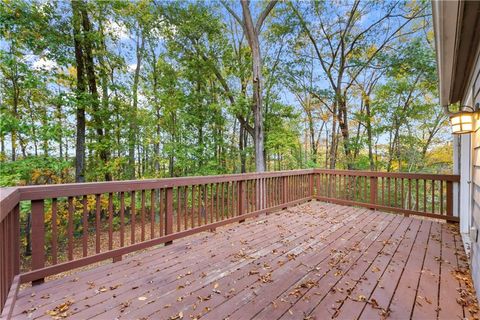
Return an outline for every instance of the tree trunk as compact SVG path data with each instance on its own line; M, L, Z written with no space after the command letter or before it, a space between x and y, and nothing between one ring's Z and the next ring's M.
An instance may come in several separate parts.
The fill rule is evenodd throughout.
M369 98L366 99L368 99L365 103L365 108L367 117L366 124L367 138L368 150L370 169L371 171L375 171L375 164L373 154L373 150L372 131L371 116L370 103Z
M86 4L82 1L81 9L83 32L83 45L85 52L84 60L89 90L91 97L91 101L95 130L98 140L97 147L102 166L103 171L107 165L107 153L104 138L103 123L102 116L100 113L100 107L99 96L97 88L96 79L95 68L93 56L93 50L92 29L86 8ZM105 178L108 178L108 174L105 174Z
M259 41L258 36L258 30L254 26L249 7L249 3L246 1L241 1L247 39L252 53L252 66L253 88L253 102L254 124L254 131L255 159L256 172L265 172L264 145L263 113L262 105L263 101L262 94L263 85L262 68L262 61Z
M158 92L158 80L157 65L157 61L154 48L152 46L151 50L152 60L152 72L153 86L152 91L153 89L154 102L156 122L155 123L155 132L156 136L154 140L154 157L153 164L155 176L158 177L160 170L160 139L161 131L160 120L161 122L160 113L160 105L157 98Z
M244 146L245 138L245 131L244 127L240 124L239 137L239 146L240 158L241 166L240 171L241 173L245 173L246 171L246 157L244 149L245 149L245 144Z
M73 18L72 16L74 41L77 78L77 82L76 95L77 99L76 108L76 136L75 159L75 182L85 182L85 114L84 97L86 89L84 75L84 63L81 34L81 15L79 6L82 4L76 0L71 2Z
M342 135L343 141L344 152L346 157L347 167L350 170L354 169L353 168L352 156L351 149L351 145L350 141L349 132L347 112L347 108L345 98L342 94L342 96L339 100L338 109L338 115L339 127Z
M333 108L332 127L331 136L331 140L329 156L329 168L331 169L335 169L336 164L336 160L337 140L336 134L337 130L337 119L336 114L337 108L335 104L334 104Z
M136 136L136 132L138 127L137 122L138 94L138 88L140 76L140 72L143 54L144 46L144 41L143 37L140 33L140 31L137 31L136 52L136 56L137 62L134 75L134 79L132 88L133 102L131 113L131 117L129 120L129 149L128 156L129 160L128 164L129 166L128 170L130 179L135 179L135 156Z
M103 24L103 17L101 12L100 14L99 25L101 52L98 56L99 63L101 67L100 76L101 81L102 97L102 105L103 115L107 114L108 116L104 120L102 116L104 131L104 141L102 147L102 154L105 164L107 164L111 156L110 150L111 132L111 126L109 125L110 121L109 96L108 91L108 79L107 66L105 60L105 54L107 51L105 40ZM112 181L112 174L108 168L107 170L108 165L105 169L104 176L105 181Z

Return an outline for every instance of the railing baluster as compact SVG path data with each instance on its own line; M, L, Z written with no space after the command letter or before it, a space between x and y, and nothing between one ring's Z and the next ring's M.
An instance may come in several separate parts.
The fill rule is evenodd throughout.
M405 207L405 200L404 183L404 179L402 178L400 179L401 187L401 197L400 202L401 200L401 205L400 207L404 209Z
M210 208L210 212L209 216L210 220L210 223L213 223L214 219L214 185L213 183L208 185L210 185L210 193L209 193L207 188L206 195L206 200ZM205 224L209 224L208 219L206 219L205 222Z
M123 247L124 247L125 230L125 197L124 192L120 192L120 246Z
M221 202L217 203L219 204L220 211L221 213L220 217L220 220L224 220L225 218L225 183L223 182L221 183L220 184L220 194Z
M202 185L198 185L198 192L197 211L197 218L198 226L200 226L202 225L202 221L201 220L203 212L202 211L203 207L202 205L203 191L203 187Z
M120 247L124 247L125 215L125 211L124 192L119 192L120 200L119 198L120 204L120 228L119 233L120 243ZM111 214L109 214L109 223L111 227L109 225L109 233L111 228L112 232L111 238L110 235L108 240L112 239L112 242L111 246L113 250L113 221L114 211L115 209L113 203L113 193L109 193L109 211L111 211ZM113 257L112 262L117 262L122 260L122 255L118 255L120 256ZM110 205L110 201L111 199L111 203ZM110 243L109 243L109 247L110 247Z
M418 211L419 211L419 179L414 180L416 181L416 201L415 210Z
M131 233L130 242L131 244L135 244L136 228L136 193L137 192L133 191L131 193L131 222L130 220L131 228Z
M440 215L443 215L444 213L444 205L443 200L444 202L443 193L444 193L443 180L440 180L440 211Z
M394 179L394 207L398 207L397 187L398 182L396 181L399 179L395 178Z
M69 261L73 260L73 244L74 246L73 240L74 242L73 235L73 220L74 210L73 197L68 197L68 259Z
M184 229L182 230L187 230L188 228L188 219L187 215L188 209L188 186L185 186L183 189L183 211Z
M392 206L391 201L391 179L392 178L388 177L387 186L388 190L387 195L387 204L388 206Z
M181 218L180 214L181 206L181 199L180 201L181 193L181 187L177 187L177 196L176 194L177 201L176 218L177 218L176 221L177 226L176 227L177 232L180 232Z
M145 190L141 190L141 240L142 242L145 241Z
M365 175L364 177L364 201L362 202L366 202L370 201L368 199L368 179Z
M431 180L432 182L431 181L432 188L431 192L432 198L432 211L430 212L435 213L435 180Z
M382 205L385 205L385 197L384 199L385 191L385 178L383 177L381 177L381 187L382 185L381 194L381 199L382 199L381 201Z
M88 253L88 203L87 199L88 200L86 195L84 195L82 200L83 212L83 226L82 231L83 235L82 240L82 251L83 257L86 257Z
M155 191L156 190L152 189L150 191L150 239L154 239L155 237Z
M165 235L169 235L173 233L173 188L170 187L165 189L166 193L166 208L165 227ZM164 244L168 245L172 243L172 241L169 241Z
M191 228L194 228L195 226L194 220L195 206L195 185L192 185L191 190Z
M113 200L113 194L111 193L109 193L108 204L108 229L109 235L108 244L109 250L112 250L113 248L113 217L114 213Z
M57 224L57 213L58 207L56 198L52 198L52 215L51 219L52 237L52 246L51 244L52 250L52 264L55 265L57 264L57 255L58 245Z
M229 218L231 213L230 210L230 183L228 182L226 182L226 187L225 185L226 191L226 210L225 215L227 220Z
M408 196L409 194L408 199L408 210L411 210L412 208L412 190L411 179L408 179Z
M372 204L376 204L377 202L377 194L378 182L378 178L376 177L370 177L370 203ZM373 207L371 207L371 209L376 209Z
M99 194L95 195L96 202L95 221L95 235L96 233L95 242L95 251L97 254L100 253L101 248L99 247L101 246L100 239L101 233L100 226L100 222L101 200L101 196L102 195Z
M238 209L237 213L239 217L245 213L246 197L245 189L246 181L244 180L240 180L237 184L237 201ZM238 222L243 222L246 220L241 220Z

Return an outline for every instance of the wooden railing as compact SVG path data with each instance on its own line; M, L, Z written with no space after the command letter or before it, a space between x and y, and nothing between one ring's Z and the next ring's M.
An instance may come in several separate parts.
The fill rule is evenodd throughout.
M416 215L453 221L459 220L453 213L453 184L459 182L459 176L455 175L420 174L337 170L315 170L316 198L319 200L348 205L362 206L383 211Z
M364 206L374 209L459 221L453 214L453 183L460 181L458 176L447 175L405 174L311 169L307 170L198 177L39 186L0 189L0 258L0 305L6 316L14 303L19 284L27 282L39 283L48 276L108 259L119 261L126 254L160 244L168 244L176 239L231 223L314 199L349 205Z

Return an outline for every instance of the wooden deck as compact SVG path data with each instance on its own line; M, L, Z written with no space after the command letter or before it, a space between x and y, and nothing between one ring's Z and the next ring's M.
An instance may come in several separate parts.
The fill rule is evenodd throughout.
M176 241L171 245L144 252L115 263L71 275L20 291L14 309L14 318L125 319L307 319L409 319L460 319L471 316L461 305L464 283L458 275L468 268L467 261L456 225L356 208L318 202L312 202L279 212Z

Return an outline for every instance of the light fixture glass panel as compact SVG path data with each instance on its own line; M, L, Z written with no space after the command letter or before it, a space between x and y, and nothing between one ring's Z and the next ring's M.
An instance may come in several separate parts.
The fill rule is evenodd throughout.
M450 121L451 119L451 124L454 125L459 124L461 120L461 117L457 115L453 115L452 117L451 115Z
M463 114L461 117L461 122L464 123L472 123L472 114Z
M461 130L461 125L453 125L452 128L452 133L459 133Z

